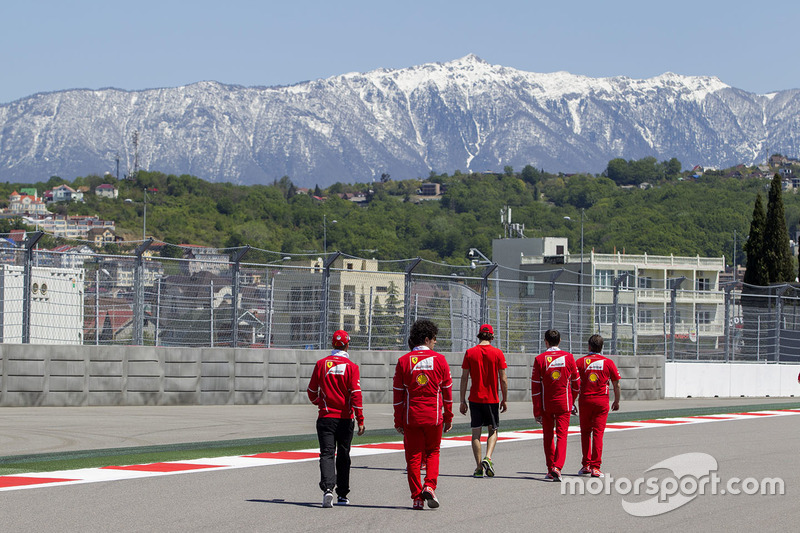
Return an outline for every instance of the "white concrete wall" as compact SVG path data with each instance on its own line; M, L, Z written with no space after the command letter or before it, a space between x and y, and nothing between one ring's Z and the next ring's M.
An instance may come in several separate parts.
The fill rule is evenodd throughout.
M667 362L665 366L665 397L670 398L701 397L761 397L770 396L781 397L800 396L800 385L798 381L799 364L728 363Z
M73 346L0 344L0 406L163 405L286 404L307 402L306 388L316 361L330 352L314 350L137 347L133 346ZM658 399L664 397L663 380L664 373L663 356L613 356L622 375L621 386L623 399ZM362 390L366 403L392 403L392 380L397 359L404 352L392 351L352 351L352 360L360 365ZM532 354L507 353L509 401L529 401ZM445 353L454 379L454 392L457 396L460 382L463 353Z

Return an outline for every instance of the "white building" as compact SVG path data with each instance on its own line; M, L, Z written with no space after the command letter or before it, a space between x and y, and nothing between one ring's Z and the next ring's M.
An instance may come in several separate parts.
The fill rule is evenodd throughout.
M38 267L33 267L30 291L30 344L83 344L84 299L84 271L80 269L69 269ZM23 324L24 268L18 266L0 265L0 290L3 296L0 300L0 343L22 344Z

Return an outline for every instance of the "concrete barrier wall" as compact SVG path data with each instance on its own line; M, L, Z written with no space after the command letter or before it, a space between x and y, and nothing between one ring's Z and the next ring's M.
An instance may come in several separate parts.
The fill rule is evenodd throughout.
M669 398L702 397L759 397L772 396L779 397L800 396L800 387L798 380L799 364L735 363L706 363L672 362L665 365L665 395Z
M266 404L307 403L306 389L315 362L330 352L314 350L135 347L28 345L0 344L0 406L175 405ZM661 356L614 356L622 376L621 385L624 399L655 399L664 397L664 364ZM366 403L392 403L392 379L396 362L402 351L352 351L351 358L360 366L362 390ZM531 354L507 354L510 401L528 401L530 397ZM454 400L458 402L463 354L447 353L446 358L452 368Z

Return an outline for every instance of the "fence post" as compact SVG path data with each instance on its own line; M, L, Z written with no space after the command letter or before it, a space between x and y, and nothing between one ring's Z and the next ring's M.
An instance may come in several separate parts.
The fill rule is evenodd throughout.
M133 312L134 318L134 345L142 346L144 342L144 272L143 253L151 246L154 241L152 236L138 246L135 251L136 259L134 273L134 308Z
M231 329L232 333L231 346L235 348L238 346L238 307L240 288L240 262L243 257L250 249L250 245L246 245L243 249L239 250L232 258L233 267L232 270L232 306Z
M725 339L724 354L725 362L730 362L731 358L731 330L732 332L730 310L731 302L731 297L735 282L724 285L724 335Z
M98 268L95 273L95 346L99 345L100 324L99 323L99 312L100 274L100 269Z
M563 268L551 274L550 283L550 324L549 329L554 329L555 325L555 284L557 279L565 270Z
M160 326L160 315L161 301L162 279L160 276L157 281L156 311L155 330L154 336L154 340L155 346L159 346Z
M481 287L480 317L481 324L487 323L489 322L488 311L488 278L498 267L497 263L493 263L487 266L482 276Z
M214 304L214 283L213 278L210 281L210 292L209 296L210 316L210 346L214 348L214 327L215 323Z
M31 300L32 294L31 290L32 282L33 254L33 248L45 233L39 231L32 234L23 244L25 249L23 287L23 305L22 328L22 344L29 344L31 331Z
M330 271L331 265L343 254L337 251L327 258L323 265L323 270L322 274L323 278L322 288L323 292L321 305L321 309L319 343L319 349L325 349L327 344L326 339L328 327L328 310L329 302L330 280Z
M781 356L780 350L781 350L780 334L781 330L782 308L782 297L791 286L789 285L785 285L776 291L776 315L775 322L776 362L780 362Z
M412 273L422 260L417 256L406 269L405 273L404 306L404 324L403 337L408 339L411 323L411 315L410 308L411 304L410 297L412 289ZM415 313L416 311L416 305L415 307Z
M613 295L613 303L612 308L613 312L612 317L612 334L611 353L618 354L618 326L617 328L618 320L618 309L619 305L618 300L620 286L623 280L627 279L630 273L623 272L614 280Z
M670 298L670 333L671 337L670 348L671 361L675 360L676 325L677 315L677 290L686 278L684 275L670 281L670 289L671 293Z

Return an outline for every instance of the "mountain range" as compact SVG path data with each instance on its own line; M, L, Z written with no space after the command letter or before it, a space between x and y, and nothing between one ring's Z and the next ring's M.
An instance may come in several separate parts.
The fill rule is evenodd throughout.
M387 174L396 179L427 177L430 172L502 171L506 165L519 170L527 164L552 172L601 172L612 158L638 159L649 155L661 160L676 157L686 167L697 165L716 167L763 162L773 152L796 156L800 127L800 89L758 95L731 87L714 77L691 77L669 73L643 80L625 77L593 78L563 72L533 73L491 64L473 55L445 63L433 63L402 69L352 73L280 87L246 87L207 81L181 87L129 91L111 88L95 90L79 89L37 94L0 106L0 181L41 182L54 175L68 179L91 174L116 173L119 158L120 176L139 168L244 184L269 183L287 174L299 186L365 182Z

